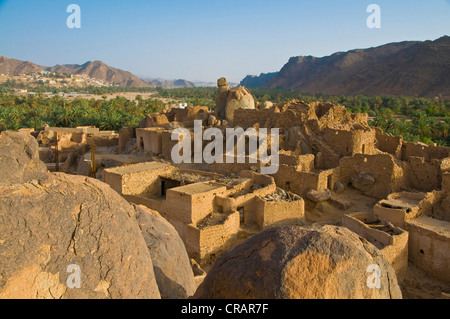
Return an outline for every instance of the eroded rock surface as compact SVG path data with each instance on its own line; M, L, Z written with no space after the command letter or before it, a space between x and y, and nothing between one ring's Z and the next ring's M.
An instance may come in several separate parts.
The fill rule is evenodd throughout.
M196 293L196 298L243 299L247 298L254 299L291 299L376 298L403 298L393 268L381 253L371 244L346 228L334 226L310 227L287 226L279 228L272 228L249 239L217 260ZM381 271L380 275L381 289L369 288L367 282L370 275L367 271L370 265L378 265Z
M247 88L240 86L236 88L233 88L228 85L228 81L224 78L218 79L218 92L216 98L216 112L219 119L230 121L234 120L234 111L241 108L244 109L254 109L256 108L254 99L250 92Z
M86 177L47 173L41 180L27 183L0 187L0 266L0 298L77 298L161 298L153 271L152 259L140 229L134 217L136 213L135 208L105 184ZM70 265L76 265L80 268L81 288L68 288L67 281L72 274L67 272Z
M43 176L48 171L44 163L40 161L38 144L35 139L30 134L17 132L5 131L0 134L0 186L9 184L22 183L37 179Z
M149 209L143 206L136 206L136 217L153 261L153 266L157 282L162 298L169 299L185 299L193 295L196 289L193 270L184 244L173 226L156 212Z

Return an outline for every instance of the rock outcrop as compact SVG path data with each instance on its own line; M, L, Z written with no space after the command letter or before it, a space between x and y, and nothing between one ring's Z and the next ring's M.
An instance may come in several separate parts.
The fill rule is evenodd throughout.
M334 226L310 227L287 226L279 228L272 228L249 239L218 259L195 294L195 298L240 299L285 299L382 298L402 298L393 268L379 250L367 241L346 228ZM381 288L370 288L370 265L379 265Z
M216 98L216 112L219 119L230 121L234 120L234 111L241 108L244 109L255 109L255 102L253 97L248 89L244 87L240 86L236 88L233 88L228 85L228 81L224 78L218 79L218 92Z
M351 181L353 187L364 192L365 192L371 189L375 182L375 179L373 175L365 173L361 173L354 176L352 176Z
M0 134L0 186L17 183L22 183L37 179L43 176L47 171L45 164L39 160L39 149L38 144L35 139L30 134L6 131Z
M330 199L332 194L330 190L327 189L320 191L315 190L311 189L311 190L307 192L306 197L310 200L317 203L326 201Z
M71 176L60 173L53 174L48 173L41 180L22 184L0 187L0 278L0 298L23 298L27 299L42 298L68 299L95 298L161 298L155 278L151 257L140 229L134 217L136 213L134 207L105 184L96 180L79 176ZM80 288L73 288L67 284L71 274L72 264L79 268Z
M153 267L156 279L162 299L185 299L192 296L195 292L196 288L192 266L183 242L173 226L156 212L149 209L143 206L136 206L136 217L146 243L149 249L153 263Z
M14 132L5 132L0 135L0 165L2 176L0 187L0 271L0 298L28 299L41 298L66 298L73 299L90 298L169 298L187 298L193 295L197 286L192 268L184 244L173 226L157 213L142 206L131 205L107 185L97 180L81 176L73 176L60 173L49 173L39 159L37 142L31 135ZM70 286L74 276L78 276L80 288Z

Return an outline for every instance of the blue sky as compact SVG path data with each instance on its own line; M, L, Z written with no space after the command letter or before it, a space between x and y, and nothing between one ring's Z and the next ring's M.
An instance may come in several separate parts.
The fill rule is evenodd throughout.
M58 64L83 63L90 60L100 60L114 67L126 70L141 76L162 77L167 79L184 78L190 80L214 81L225 75L231 82L238 82L248 74L277 71L293 56L305 55L324 56L339 51L377 46L391 42L410 40L433 40L444 35L450 35L450 0L410 0L406 1L390 0L316 0L239 0L131 0L127 1L111 0L0 0L0 55L48 66ZM373 3L381 7L382 29L369 29L365 23L369 15L366 11L367 6ZM69 29L65 23L69 14L65 9L73 3L81 7L81 29Z

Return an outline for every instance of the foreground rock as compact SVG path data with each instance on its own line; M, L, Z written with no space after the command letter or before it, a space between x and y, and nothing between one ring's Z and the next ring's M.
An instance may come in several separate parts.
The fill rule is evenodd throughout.
M136 209L108 186L96 180L84 177L47 173L41 180L27 183L0 187L0 275L0 298L161 298L154 274L152 261L148 248L135 219ZM71 288L71 283L77 283L68 271L70 265L77 265L81 273L81 288ZM13 180L19 180L14 175Z
M371 244L345 228L333 226L310 227L287 226L279 228L272 228L251 238L224 255L216 261L205 280L196 293L195 298L240 299L299 299L370 298L403 298L397 282L394 270L382 254ZM373 263L381 268L381 289L369 288L367 282L370 275L367 270Z
M15 183L22 183L37 179L43 176L48 171L44 163L40 161L38 144L36 141L30 134L6 131L0 134L0 186Z
M193 270L183 242L173 226L156 212L150 210L142 206L136 206L137 213L136 217L139 223L140 228L151 255L156 279L162 298L169 299L186 299L194 294L196 287Z

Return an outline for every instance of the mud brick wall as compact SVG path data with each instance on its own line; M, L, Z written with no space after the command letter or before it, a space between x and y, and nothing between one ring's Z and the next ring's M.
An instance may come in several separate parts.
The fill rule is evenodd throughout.
M263 199L264 198L257 197L255 200L255 220L256 224L260 230L264 229L264 228L284 221L292 223L293 222L299 221L304 218L305 210L305 204L303 199L291 202L286 201L282 201L278 202L272 201L270 202Z
M376 132L377 147L380 151L388 153L392 155L397 159L401 159L402 155L402 151L403 137L401 136L393 136L385 134L379 129L377 127Z
M108 184L120 194L125 195L159 196L161 195L161 189L160 176L165 175L171 175L176 169L175 167L165 164L153 162L149 162L147 163L143 163L119 167L104 170L103 177L103 181Z
M412 263L427 273L432 275L445 281L450 282L450 223L444 221L440 221L426 216L422 216L407 222L406 230L409 232L409 258Z
M207 227L200 230L192 225L188 225L185 245L189 255L192 257L197 258L201 260L225 245L226 241L234 235L238 233L240 225L240 217L239 212L234 212L227 217L223 224Z
M426 162L424 158L418 157L410 156L405 170L407 175L407 182L409 187L421 191L431 191L439 188L442 182L442 177L440 169L440 161L436 159L432 159L431 162Z
M315 172L301 172L297 171L295 167L284 165L280 165L279 169L277 173L273 175L277 186L287 191L290 191L298 195L303 196L307 193L310 189L319 190L324 187L322 182L321 184L320 174Z
M118 148L119 153L124 151L126 146L131 139L136 138L136 129L132 127L124 127L119 130L119 150Z
M367 191L364 193L368 196L381 199L386 198L389 194L400 190L404 184L404 173L401 167L396 164L392 155L388 154L366 155L358 154L352 157L345 157L341 159L339 167L339 181L345 185L351 185L351 178L361 173L365 173L370 174L374 177L375 181L374 185Z
M363 237L380 249L383 254L391 264L396 272L397 278L401 283L406 276L408 264L408 233L400 228L394 227L393 229L394 235L391 235L386 232L371 228L366 225L365 222L373 222L378 218L372 213L357 213L343 216L342 223L344 226Z
M423 157L427 163L434 159L443 159L449 157L450 153L450 147L437 146L439 147L430 146L419 143L414 143L404 142L402 146L402 161L408 161L410 157Z

